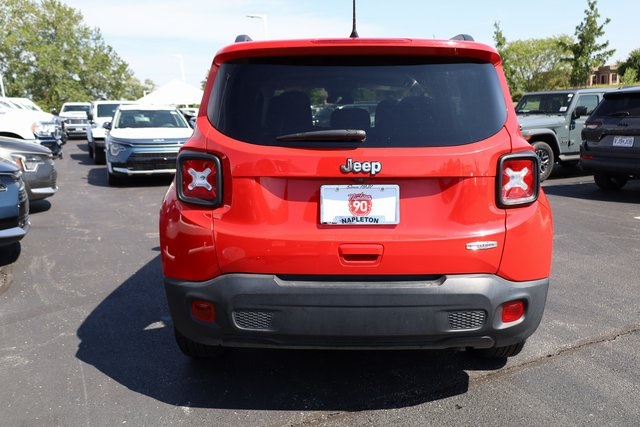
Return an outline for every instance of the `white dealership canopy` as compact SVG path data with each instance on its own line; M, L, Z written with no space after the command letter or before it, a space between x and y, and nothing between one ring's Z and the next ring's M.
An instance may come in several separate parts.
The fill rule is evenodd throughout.
M139 99L138 102L148 104L166 104L180 106L187 105L200 104L203 94L203 90L194 87L180 80L172 80L154 91Z

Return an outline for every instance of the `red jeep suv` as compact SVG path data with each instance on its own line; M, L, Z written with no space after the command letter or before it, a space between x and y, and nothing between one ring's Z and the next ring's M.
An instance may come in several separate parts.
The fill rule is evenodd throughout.
M468 349L488 357L515 356L541 321L548 289L552 249L552 215L548 201L539 186L538 159L520 132L499 56L494 49L463 36L448 40L370 39L365 38L240 42L220 50L213 60L193 135L178 154L176 176L163 201L159 222L162 264L166 291L178 345L185 354L194 357L215 356L225 347L332 348L357 349L380 348ZM321 112L328 120L315 119Z

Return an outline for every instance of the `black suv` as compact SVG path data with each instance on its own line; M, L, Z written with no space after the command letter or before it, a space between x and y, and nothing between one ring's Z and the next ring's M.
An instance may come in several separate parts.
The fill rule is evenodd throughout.
M640 177L640 87L632 87L606 93L603 100L588 119L582 132L582 141L580 159L580 164L585 171L593 173L596 185L603 190L617 190L623 187L629 179Z

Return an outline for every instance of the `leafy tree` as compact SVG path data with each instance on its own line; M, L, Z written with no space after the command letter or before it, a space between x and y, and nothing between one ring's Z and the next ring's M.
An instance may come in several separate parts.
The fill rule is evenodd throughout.
M81 13L57 0L1 0L0 5L0 33L5 35L0 44L0 71L4 78L6 92L12 96L23 96L31 98L46 109L57 108L65 101L87 101L104 98L117 99L123 98L134 99L142 96L144 85L135 79L127 63L123 61L111 47L105 43L99 30L90 28L84 24Z
M494 23L494 39L497 49L501 55L506 76L512 96L517 100L524 92L555 89L568 86L570 67L564 60L568 52L561 44L570 41L570 36L563 35L542 39L516 40L508 43L498 24Z
M637 75L640 74L640 49L636 49L631 51L627 59L618 66L618 72L622 75L626 74L629 69L635 70Z
M634 68L632 68L628 67L622 76L620 82L622 86L631 86L635 84L638 80L638 71Z
M604 65L607 60L614 54L615 49L608 49L609 42L598 43L597 40L605 34L603 27L611 21L607 17L602 24L597 23L600 16L597 6L597 0L587 0L587 9L583 12L585 13L584 20L576 27L575 32L576 41L562 42L562 46L572 54L566 59L571 65L570 83L575 86L582 86L586 84L589 75L594 68Z

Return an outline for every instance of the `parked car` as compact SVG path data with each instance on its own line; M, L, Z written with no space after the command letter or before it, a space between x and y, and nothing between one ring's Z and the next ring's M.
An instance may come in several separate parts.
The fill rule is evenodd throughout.
M67 137L80 137L84 138L86 135L86 130L89 125L88 115L91 109L91 104L88 102L64 102L59 112L59 116L64 122L64 126Z
M218 355L224 347L363 348L464 348L488 357L516 356L542 319L549 282L552 248L552 217L550 205L539 184L538 157L521 135L498 52L463 35L450 40L384 39L314 40L243 42L222 49L215 57L203 98L208 120L198 120L194 134L178 153L176 177L163 199L159 217L160 247L166 294L179 347L187 356L204 357ZM377 104L374 125L366 108L334 109L328 127L314 127L310 99L319 92L331 93L336 87L354 104L364 101Z
M106 129L103 127L104 123L112 122L115 112L120 105L127 104L133 104L133 101L92 101L90 111L87 115L90 125L86 127L86 136L88 147L89 156L93 159L95 164L104 164L105 160L104 149L105 145Z
M595 183L600 189L608 191L621 189L629 180L640 177L640 87L632 87L606 93L603 100L588 119L582 132L583 141L581 147L580 164L585 171L593 173Z
M51 114L17 107L12 103L6 103L2 102L0 105L0 136L22 139L29 142L34 142L49 148L56 157L62 157L62 147L66 142L63 123L59 118Z
M575 89L555 91L533 92L524 94L516 106L516 111L520 123L523 136L534 148L540 159L540 176L543 181L551 175L555 164L576 164L579 160L581 137L581 132L585 121L602 99L604 93L611 89L601 88Z
M43 112L43 110L35 103L30 99L29 98L19 97L9 97L5 99L7 99L11 101L15 104L24 109L35 111Z
M176 169L176 158L179 149L194 131L186 121L184 117L175 107L151 105L121 105L116 112L112 123L105 123L105 128L109 130L105 142L106 161L109 185L120 185L127 177L137 175L168 174L174 174Z
M14 244L22 239L27 233L29 229L29 204L24 184L21 178L22 174L19 168L13 163L4 159L0 158L0 250L7 250L7 247Z
M27 194L30 201L40 200L54 195L58 189L56 183L57 177L57 173L53 159L53 155L49 149L40 145L12 138L0 137L0 157L14 162L21 169L23 180L25 184Z

